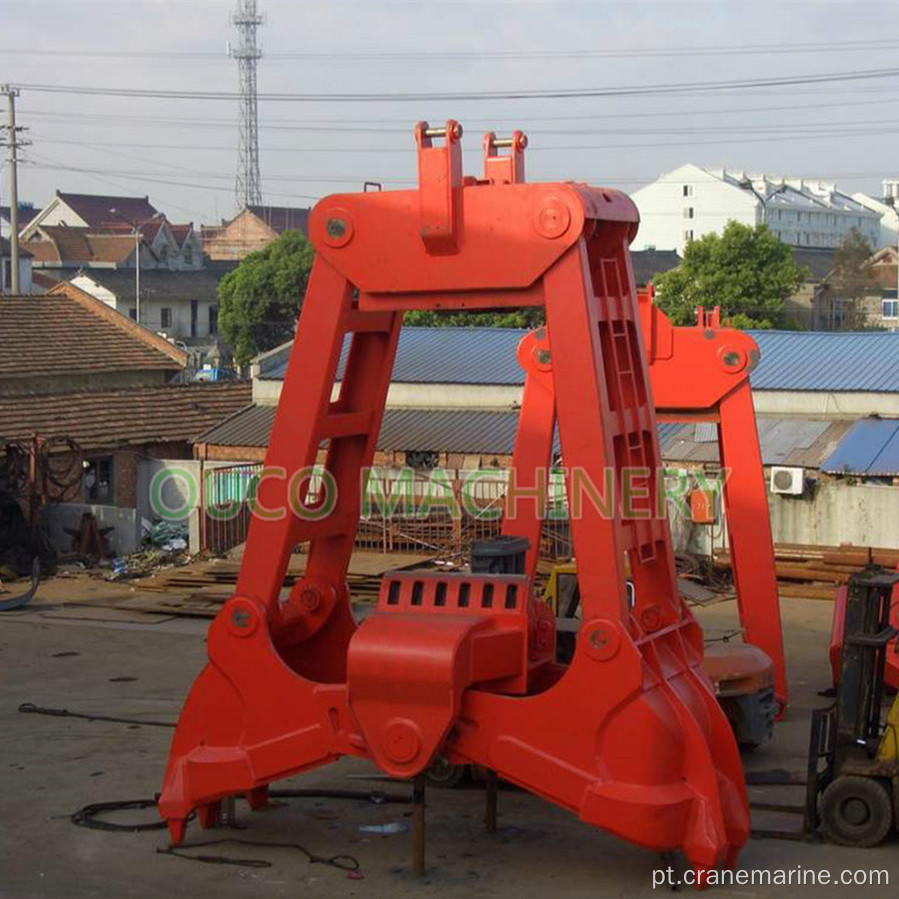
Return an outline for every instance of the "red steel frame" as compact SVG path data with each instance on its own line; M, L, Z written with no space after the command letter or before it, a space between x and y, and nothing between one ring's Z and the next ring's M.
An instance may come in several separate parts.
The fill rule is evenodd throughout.
M781 713L787 708L788 690L776 571L763 465L751 393L750 374L759 360L759 348L749 334L721 325L717 309L708 314L700 308L696 327L674 327L654 301L651 287L638 295L656 412L661 420L684 421L709 421L717 423L721 467L728 473L722 490L739 615L746 641L767 653L774 667L775 694Z
M320 495L307 501L307 514L253 518L236 590L208 631L209 662L190 692L176 730L159 807L177 844L192 809L209 825L222 798L244 793L255 807L265 801L268 783L350 755L372 758L391 776L416 777L441 752L453 762L477 764L579 815L583 820L644 847L683 851L698 869L733 864L748 835L749 816L741 763L730 728L702 671L702 633L678 594L666 520L603 514L589 502L570 523L575 547L603 547L578 557L584 621L570 667L553 664L554 621L527 577L395 573L385 577L377 609L357 628L350 609L346 577L361 501L360 471L372 461L404 310L482 309L543 306L548 324L542 335L524 340L519 359L542 374L528 386L551 383L561 443L569 471L580 470L596 485L610 469L617 482L626 466L656 470L660 464L655 417L628 248L639 219L632 201L618 192L569 183L521 184L523 141L486 139L486 178L462 178L459 124L451 120L443 130L416 125L420 184L416 190L331 196L319 202L310 216L310 237L318 251L298 328L265 463L292 473L313 464L322 441L329 441L325 465L337 485L337 506L329 511ZM522 473L548 464L553 429L545 402L523 408L515 454ZM310 541L307 571L282 600L281 586L292 547ZM289 478L269 477L260 485L259 502L269 510L287 503ZM345 333L352 339L338 399L330 399ZM538 513L522 504L508 528L527 533ZM638 597L632 611L626 601L625 552ZM643 481L647 510L656 504L655 477Z
M766 653L773 665L776 697L781 713L787 708L788 692L778 592L766 488L749 378L759 356L757 344L745 333L721 325L717 310L709 315L700 309L698 326L674 327L661 309L654 304L652 287L638 293L638 304L653 399L657 416L662 420L715 422L718 428L721 465L729 473L724 483L724 499L739 614L746 640ZM535 346L549 357L545 328L536 330L523 342L519 355L527 374L522 404L522 415L532 426L520 430L513 460L513 472L533 471L550 454L555 416L555 393L549 365L534 362ZM531 576L536 576L542 521L532 518L526 521L505 517L504 534L527 536L530 546L526 569Z

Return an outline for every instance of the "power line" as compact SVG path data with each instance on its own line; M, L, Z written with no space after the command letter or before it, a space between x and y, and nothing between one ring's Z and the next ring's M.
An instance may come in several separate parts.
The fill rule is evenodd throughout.
M691 46L568 49L560 50L533 49L527 50L438 50L380 51L376 50L267 53L267 60L280 62L293 61L306 63L317 62L325 63L350 61L391 62L418 60L457 61L477 61L527 59L592 59L659 58L678 56L717 56L815 54L833 54L834 46L818 42L789 42L780 44L695 45ZM57 49L42 48L42 53L76 58L223 61L227 58L217 51L118 51L106 49L76 49L61 47ZM869 40L840 41L839 51L887 52L899 49L899 39L878 38ZM0 51L4 55L33 55L34 51L17 47L4 47Z
M311 103L318 102L343 103L366 102L476 102L492 100L522 100L596 98L681 94L695 92L719 91L889 79L899 76L899 68L889 68L788 76L759 77L750 79L588 88L534 89L421 93L258 93L259 101ZM175 100L214 100L231 101L242 98L240 93L208 91L193 91L19 83L18 90L45 93Z

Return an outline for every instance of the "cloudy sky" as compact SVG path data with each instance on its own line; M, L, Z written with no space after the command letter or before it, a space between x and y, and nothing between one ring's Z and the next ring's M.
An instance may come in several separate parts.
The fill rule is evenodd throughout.
M895 121L899 103L899 5L895 2L745 2L426 2L297 2L258 0L265 19L258 75L261 172L266 203L303 206L330 192L359 189L364 180L382 181L385 187L410 185L416 171L411 128L415 120L457 118L466 128L466 169L478 172L480 134L520 127L529 134L528 179L580 179L630 190L683 163L834 180L841 188L879 194L882 178L899 174ZM237 65L226 53L236 34L229 18L237 0L14 0L0 0L0 81L21 85L18 122L31 130L20 178L20 197L42 206L55 190L148 195L171 219L210 222L234 212L237 132ZM58 93L59 88L139 89L142 93L211 94L207 98ZM484 99L474 93L558 91L554 98ZM565 96L575 91L649 87L653 90L616 96ZM380 95L381 99L335 100L345 94ZM731 85L761 79L777 82L770 87ZM827 78L819 83L787 83L811 76ZM875 77L831 79L871 71ZM0 193L6 203L6 167Z

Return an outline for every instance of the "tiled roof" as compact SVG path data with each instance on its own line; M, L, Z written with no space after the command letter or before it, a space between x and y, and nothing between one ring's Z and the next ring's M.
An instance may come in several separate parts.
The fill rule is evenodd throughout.
M40 226L40 231L44 234L46 239L28 241L25 245L39 262L55 262L65 265L78 265L96 262L113 263L120 263L128 259L134 252L135 239L129 234L90 233L89 229L64 226Z
M99 228L123 219L133 224L147 220L157 214L157 210L150 203L148 197L131 197L66 193L57 191L56 195L72 209L91 228Z
M4 258L10 257L12 250L11 242L6 238L0 237L0 255ZM32 255L27 248L20 242L19 249L20 258L31 258Z
M179 247L183 247L185 241L193 229L193 223L188 223L186 224L170 224L170 229L175 240Z
M761 350L761 360L752 375L752 387L757 390L855 392L899 392L899 333L877 332L818 332L750 331ZM518 329L486 328L443 328L410 327L402 329L393 375L393 382L516 385L523 384L523 373L516 360L516 347L526 332ZM260 358L260 378L283 379L291 344L287 344Z
M823 280L830 274L834 267L834 256L835 250L831 248L810 248L792 247L793 260L797 266L807 268L810 276L810 281L816 283Z
M177 372L186 364L186 354L163 339L85 294L78 298L60 293L40 296L3 297L0 316L0 390L12 383L26 388L35 379L68 374L157 370Z
M675 250L660 250L648 249L646 250L633 251L630 253L636 284L642 286L651 281L654 276L678 267L682 260Z
M156 299L195 299L216 301L217 297L218 284L224 274L220 269L179 270L160 269L142 269L140 274L141 290ZM88 277L117 296L130 298L134 296L135 284L134 269L91 269L78 274Z
M103 450L128 445L190 441L217 421L246 405L251 395L251 386L245 382L226 382L219 384L188 384L48 395L29 398L26 402L19 398L0 398L0 443L30 438L34 433L45 437L64 436L74 439L83 450Z
M298 208L261 205L250 205L246 208L268 225L277 235L287 230L299 230L306 234L308 233L308 218L310 210L306 208Z
M21 231L41 210L37 208L31 203L22 204L20 201L18 209L18 226ZM8 205L0 205L0 217L9 223L12 208Z

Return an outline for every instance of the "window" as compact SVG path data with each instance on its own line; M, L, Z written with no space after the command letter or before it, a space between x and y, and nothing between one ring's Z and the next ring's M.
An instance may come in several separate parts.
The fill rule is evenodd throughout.
M692 185L685 184L683 187L683 197L689 197L693 195L693 189Z
M87 459L85 465L84 480L85 502L100 504L113 504L114 498L113 471L113 460L111 456L102 456Z
M193 253L189 250L185 250L183 255L184 265L187 266L193 266Z
M11 286L12 279L11 275L12 271L11 266L11 259L2 259L2 283L0 283L0 287L5 289Z
M136 321L137 317L137 311L135 307L130 307L128 312L130 319Z
M683 231L684 242L688 242L692 241L694 237L694 233L692 229Z
M686 219L694 219L694 207L683 207L683 217Z
M190 300L190 336L193 338L197 337L199 301L195 299Z
M208 329L209 335L216 335L218 330L218 307L214 305L210 305L208 308Z
M166 329L172 327L172 309L169 307L162 307L160 315L160 324L162 329Z
M883 318L899 318L899 300L895 299L884 299L882 302L882 314Z

